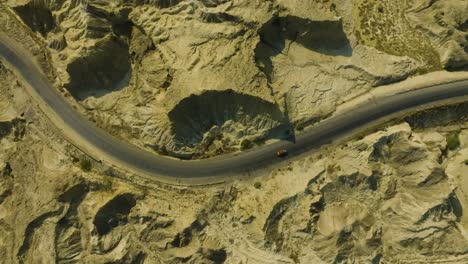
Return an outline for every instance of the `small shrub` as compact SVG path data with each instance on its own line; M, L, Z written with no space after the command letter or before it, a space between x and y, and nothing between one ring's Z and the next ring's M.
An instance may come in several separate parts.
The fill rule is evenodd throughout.
M300 263L300 261L298 253L296 251L292 251L294 252L291 252L289 256L291 260L292 259L294 262L295 263Z
M80 162L80 167L83 171L87 172L91 171L92 167L92 164L90 160L88 159L82 159Z
M99 190L102 191L112 191L113 189L113 180L112 176L106 175L102 178L102 182L99 183ZM106 171L107 174L110 171Z
M163 146L159 149L159 154L160 154L164 156L168 156L169 154L169 153L166 148L167 147Z
M468 159L464 161L464 164L468 166Z
M458 133L452 133L447 136L447 147L449 150L453 150L457 149L460 145L460 141L459 138Z
M241 143L241 150L244 150L252 148L254 144L248 139L244 139Z
M260 181L259 183L258 181L254 183L254 187L257 189L260 189L262 185Z

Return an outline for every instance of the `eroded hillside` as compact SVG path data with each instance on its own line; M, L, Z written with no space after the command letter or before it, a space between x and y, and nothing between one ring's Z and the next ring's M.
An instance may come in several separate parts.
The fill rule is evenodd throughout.
M340 145L330 145L272 171L259 171L247 178L224 185L200 187L184 187L160 185L129 175L123 175L90 159L61 138L60 131L51 126L10 71L0 66L0 230L0 263L370 263L464 263L468 261L468 243L466 239L468 190L465 178L468 170L468 104L420 114L407 118L403 122Z
M164 154L186 158L207 156L234 151L275 138L284 138L290 135L292 127L303 127L331 115L338 105L377 86L398 81L415 74L444 68L453 69L466 66L468 62L466 26L468 7L466 1L376 1L372 0L346 1L299 1L293 0L259 1L199 0L187 1L10 1L6 3L14 12L47 46L58 78L57 88L65 87L64 93L92 120L113 134L142 147ZM199 117L204 117L207 123L199 123ZM254 103L255 109L245 107ZM231 100L235 103L218 103Z

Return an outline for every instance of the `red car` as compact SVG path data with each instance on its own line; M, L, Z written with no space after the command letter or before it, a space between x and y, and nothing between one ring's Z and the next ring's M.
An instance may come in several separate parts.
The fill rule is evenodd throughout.
M283 150L280 150L276 151L277 158L278 157L284 157L288 155L288 154L287 150L281 149Z

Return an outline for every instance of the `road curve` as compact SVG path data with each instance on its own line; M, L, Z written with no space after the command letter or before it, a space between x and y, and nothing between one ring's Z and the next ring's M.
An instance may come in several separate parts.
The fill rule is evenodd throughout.
M24 52L5 37L0 37L0 55L6 63L10 65L34 91L42 101L56 116L61 124L75 132L82 139L66 138L81 149L81 142L94 146L94 151L90 155L94 158L127 170L139 173L157 180L187 183L193 182L202 183L216 182L223 178L279 162L274 153L278 149L286 149L294 156L305 152L344 135L351 130L357 129L379 119L416 106L421 106L451 99L463 98L468 96L468 80L427 87L378 99L375 103L363 105L345 113L331 117L315 125L296 137L295 143L284 141L258 147L240 154L229 154L210 159L197 161L184 161L156 155L119 140L97 127L72 108L62 95L50 84L44 75Z

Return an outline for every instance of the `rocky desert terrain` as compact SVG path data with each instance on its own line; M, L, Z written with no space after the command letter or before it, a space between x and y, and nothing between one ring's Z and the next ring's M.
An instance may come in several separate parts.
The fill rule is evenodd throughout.
M64 140L30 100L23 87L8 70L2 67L2 93L0 176L0 254L2 263L466 263L468 259L467 221L468 187L466 179L468 168L468 104L419 114L370 134L339 145L329 145L305 157L272 171L258 171L246 179L224 185L191 187L171 186L122 177L92 161Z
M94 161L64 139L59 128L53 125L30 96L23 82L5 65L0 62L0 263L376 263L468 263L468 164L468 103L413 114L342 142L329 144L278 168L251 172L238 180L214 186L182 186L161 184L121 172ZM156 153L184 158L202 158L250 147L294 133L333 114L340 105L379 86L433 71L466 69L468 62L468 2L460 0L377 1L373 0L269 0L238 1L222 0L135 0L129 1L7 0L0 3L0 33L15 39L31 52L49 79L80 112L113 135Z
M442 1L415 0L387 1L364 0L302 1L298 0L252 1L202 0L181 1L177 0L134 1L9 0L4 4L35 36L46 48L54 73L53 79L79 110L112 134L148 150L181 158L200 158L234 151L273 139L283 138L294 128L303 128L333 114L337 106L380 85L400 81L413 75L441 69L459 69L468 66L467 22L468 4L464 0Z

